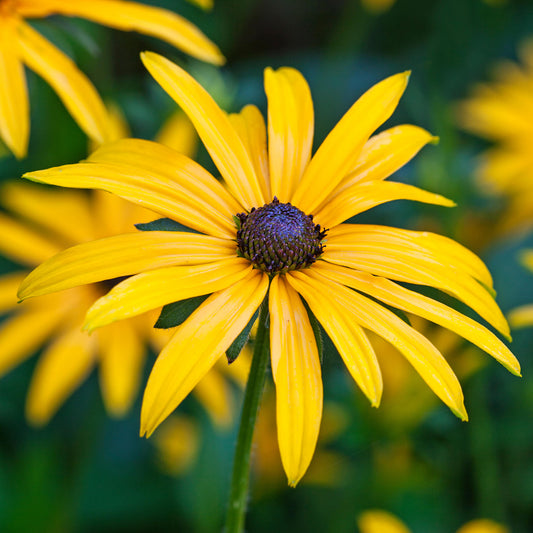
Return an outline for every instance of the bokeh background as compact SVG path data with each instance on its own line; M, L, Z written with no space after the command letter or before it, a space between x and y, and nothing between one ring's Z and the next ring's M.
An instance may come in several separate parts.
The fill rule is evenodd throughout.
M267 66L293 65L304 74L312 90L316 116L315 147L359 95L376 82L398 71L413 70L409 86L388 126L405 123L420 125L440 137L440 144L427 147L394 177L453 199L459 205L452 209L401 202L380 206L357 218L366 222L437 231L458 240L482 256L494 275L497 299L504 312L533 301L533 276L519 260L520 253L533 245L533 233L524 225L503 229L509 210L507 198L493 194L475 176L480 154L491 144L462 130L459 103L471 95L475 84L491 80L495 66L503 60L519 61L518 48L533 35L533 2L529 0L397 0L389 9L372 11L358 0L217 0L209 12L180 0L144 0L177 12L194 22L219 45L229 62L221 70L190 59L169 46L148 37L110 30L85 21L56 16L34 22L35 27L75 59L106 100L119 106L134 136L152 140L176 107L140 64L139 51L153 49L186 66L228 111L253 102L266 111L261 72ZM266 391L256 438L247 530L255 533L313 531L342 533L357 531L357 517L367 509L385 509L399 517L415 532L449 533L473 518L491 518L517 533L533 532L533 391L532 372L533 328L514 329L512 347L523 367L523 379L516 378L484 354L436 328L419 323L453 364L463 383L470 422L462 423L431 395L423 383L386 344L379 352L386 384L382 408L373 410L349 377L327 340L324 365L326 407L320 444L309 472L296 489L288 488L281 469L273 419L272 391ZM0 378L0 532L84 533L203 532L220 531L223 522L236 429L231 420L217 424L199 399L191 395L181 406L171 426L149 440L138 438L141 394L125 416L110 419L103 405L97 374L94 370L43 428L27 423L24 408L29 382L39 357L37 353ZM5 152L0 160L2 186L19 179L24 172L77 161L87 156L88 142L48 85L28 72L31 106L31 140L28 158L18 161ZM241 391L238 380L229 383L233 420L238 419ZM0 273L19 270L17 261L1 256ZM208 168L213 168L202 146L197 157ZM146 378L155 355L152 351L142 379Z

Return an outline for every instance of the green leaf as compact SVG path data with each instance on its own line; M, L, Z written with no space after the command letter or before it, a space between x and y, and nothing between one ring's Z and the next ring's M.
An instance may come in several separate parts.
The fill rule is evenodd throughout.
M324 344L322 332L322 327L320 323L311 310L308 306L306 302L303 303L306 309L315 338L319 356L320 363L323 364Z
M236 338L226 352L226 356L229 364L236 360L242 349L248 340L251 330L254 324L258 317L259 308L254 314L249 322L246 326Z
M164 306L159 317L154 326L155 328L162 329L172 328L181 324L207 299L208 295L194 297L169 304Z
M142 231L170 231L185 232L200 233L193 229L187 227L169 218L161 218L147 223L141 223L135 224L136 228Z

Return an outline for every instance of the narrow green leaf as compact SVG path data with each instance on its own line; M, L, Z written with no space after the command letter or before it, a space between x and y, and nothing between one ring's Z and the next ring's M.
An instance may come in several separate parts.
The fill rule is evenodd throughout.
M172 328L181 324L207 299L208 295L194 297L169 304L164 306L159 317L154 326L155 328L162 329Z
M172 231L183 232L200 233L193 229L187 227L169 218L161 218L147 223L141 223L135 224L136 228L142 231Z
M254 314L250 321L236 338L226 352L226 356L229 364L236 360L242 349L248 340L251 330L254 324L258 317L259 308Z

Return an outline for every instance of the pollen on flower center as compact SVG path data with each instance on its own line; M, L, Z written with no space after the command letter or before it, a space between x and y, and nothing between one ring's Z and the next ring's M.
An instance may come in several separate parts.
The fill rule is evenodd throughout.
M326 234L326 230L321 229L320 225L314 224L312 215L307 215L297 208L289 203L280 203L278 199L274 198L273 202L258 208L254 208L248 213L242 213L237 215L240 224L237 233L238 253L251 261L255 267L272 275L284 273L288 271L306 268L316 261L323 252L324 247L323 240Z

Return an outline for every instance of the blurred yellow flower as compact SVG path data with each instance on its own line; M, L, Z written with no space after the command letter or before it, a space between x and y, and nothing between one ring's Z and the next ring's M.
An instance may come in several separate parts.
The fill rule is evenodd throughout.
M411 533L408 527L400 520L389 512L378 510L369 510L360 514L357 520L359 533ZM479 519L468 522L458 529L456 533L510 533L510 530L505 526L488 519Z
M278 440L282 460L290 485L295 485L304 474L313 456L322 416L322 380L318 351L310 318L302 297L333 341L353 378L374 406L379 406L383 382L374 350L363 327L394 343L438 396L461 418L467 419L461 385L443 356L429 341L385 306L389 305L423 317L452 330L488 352L515 374L519 374L519 363L505 345L488 329L444 304L399 285L396 281L436 287L464 302L506 336L509 327L490 292L492 279L482 260L454 241L439 235L375 225L342 223L363 211L395 199L407 199L446 206L454 205L450 200L406 184L384 181L434 138L424 130L410 125L398 126L369 137L392 114L406 86L409 73L393 75L372 87L350 108L311 158L314 128L313 104L307 82L296 69L265 70L265 88L268 100L268 152L266 147L267 127L257 107L247 105L240 114L228 116L190 75L170 61L154 53L143 53L143 61L154 77L187 113L224 179L225 185L188 158L158 144L131 138L101 147L84 162L26 174L30 180L69 187L103 189L143 205L196 231L192 232L140 232L87 243L62 252L33 271L22 284L18 295L23 299L102 280L134 275L116 286L89 309L85 327L90 330L180 300L211 294L177 330L155 363L145 391L141 420L141 433L149 435L170 414L231 345L267 297L270 314L271 367L276 388Z
M481 157L476 173L481 186L490 193L503 196L509 202L499 231L504 232L521 227L530 227L533 221L533 154L530 147L533 136L533 123L530 119L533 107L533 41L523 45L520 51L522 66L509 61L502 62L495 67L492 81L479 84L473 88L471 96L461 103L458 108L458 120L465 129L494 143Z
M224 60L218 48L201 33L196 27L180 16L167 10L124 0L0 0L0 138L18 158L26 156L29 136L30 113L24 65L37 73L52 87L82 130L99 144L110 139L108 115L98 93L87 77L78 69L72 60L42 36L27 23L25 19L40 18L55 14L84 18L111 27L128 31L136 31L162 39L193 56L220 65Z

